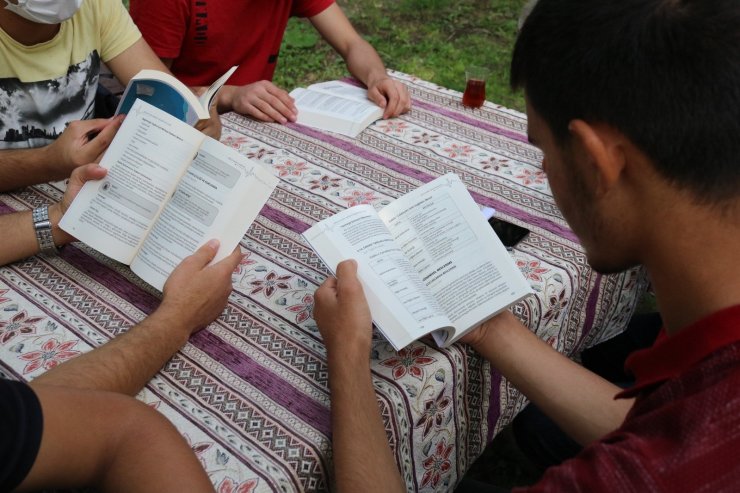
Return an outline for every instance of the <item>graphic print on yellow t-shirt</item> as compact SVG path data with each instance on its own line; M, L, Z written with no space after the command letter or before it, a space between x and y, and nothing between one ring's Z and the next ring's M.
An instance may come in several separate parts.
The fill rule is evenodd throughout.
M50 41L29 46L19 43L0 28L0 149L40 147L49 143L61 134L71 121L92 118L101 62L110 60L120 54L140 39L140 34L120 0L86 0L74 16L60 25L59 32Z

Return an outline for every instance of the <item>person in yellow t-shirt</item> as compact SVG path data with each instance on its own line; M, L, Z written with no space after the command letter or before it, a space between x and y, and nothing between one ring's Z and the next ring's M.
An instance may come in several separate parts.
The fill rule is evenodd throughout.
M94 119L95 98L102 61L106 64L121 83L125 84L139 71L147 68L169 72L143 39L120 0L60 0L55 2L27 0L0 0L0 192L38 183L67 178L74 168L97 160L107 147L121 122L121 118ZM214 109L213 118L199 128L208 134L218 138L221 128Z

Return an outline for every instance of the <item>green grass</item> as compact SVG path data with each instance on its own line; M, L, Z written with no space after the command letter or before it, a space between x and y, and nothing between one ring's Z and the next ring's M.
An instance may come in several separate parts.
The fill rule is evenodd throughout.
M465 84L465 67L469 65L482 65L492 69L487 88L487 99L519 110L525 109L521 93L513 93L509 88L509 63L515 37L518 15L526 0L339 0L338 2L360 34L373 45L389 68L412 74L440 85L462 91ZM291 19L283 43L275 77L275 83L288 90L315 82L339 78L348 75L344 62L320 36L306 19Z

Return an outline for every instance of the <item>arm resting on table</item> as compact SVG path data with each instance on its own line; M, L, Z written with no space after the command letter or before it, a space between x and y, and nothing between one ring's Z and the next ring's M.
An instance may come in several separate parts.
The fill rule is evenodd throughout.
M135 395L187 340L193 332L205 326L220 315L232 290L231 274L243 256L237 246L230 256L213 265L208 265L218 251L218 242L212 240L181 262L169 278L164 288L164 298L159 308L148 317L125 333L103 345L76 358L67 361L36 378L35 382L40 384L109 391Z
M35 383L80 389L110 391L135 396L186 341L191 332L183 330L171 319L157 311L121 335L101 346L51 369L35 379Z
M533 402L575 440L582 444L587 444L613 430L621 424L633 403L631 399L615 400L614 396L622 389L566 358L540 339L523 325L509 312L505 312L486 323L463 340L468 343L494 366L519 390Z
M337 4L333 4L322 12L310 18L312 24L345 61L348 69L352 75L366 85L368 89L367 97L384 109L383 118L395 117L410 110L411 102L407 88L401 83L390 78L382 61L376 50L360 36Z

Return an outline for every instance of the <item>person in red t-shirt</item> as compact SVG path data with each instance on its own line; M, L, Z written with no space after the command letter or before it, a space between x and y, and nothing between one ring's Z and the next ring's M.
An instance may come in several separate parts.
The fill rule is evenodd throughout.
M368 87L368 97L384 109L384 119L407 112L411 105L409 95L404 85L390 78L377 52L357 33L340 8L333 0L214 1L210 0L130 0L130 13L147 41L155 52L181 81L190 86L208 86L235 64L240 66L219 94L218 105L219 112L235 111L263 121L284 123L296 120L297 110L289 93L271 83L288 18L292 16L307 17L318 31L346 61L349 71Z
M737 492L740 474L740 261L740 2L726 0L539 0L519 32L512 60L511 85L525 90L529 140L543 151L543 163L554 198L573 231L578 235L592 267L602 273L617 272L641 262L649 272L664 325L654 346L631 355L626 364L637 380L626 392L557 353L508 312L489 320L463 338L584 448L576 457L548 470L532 491ZM338 491L405 491L377 406L370 370L371 319L354 261L348 260L316 291L314 315L327 349L332 406L333 454ZM455 467L443 472L453 482Z

